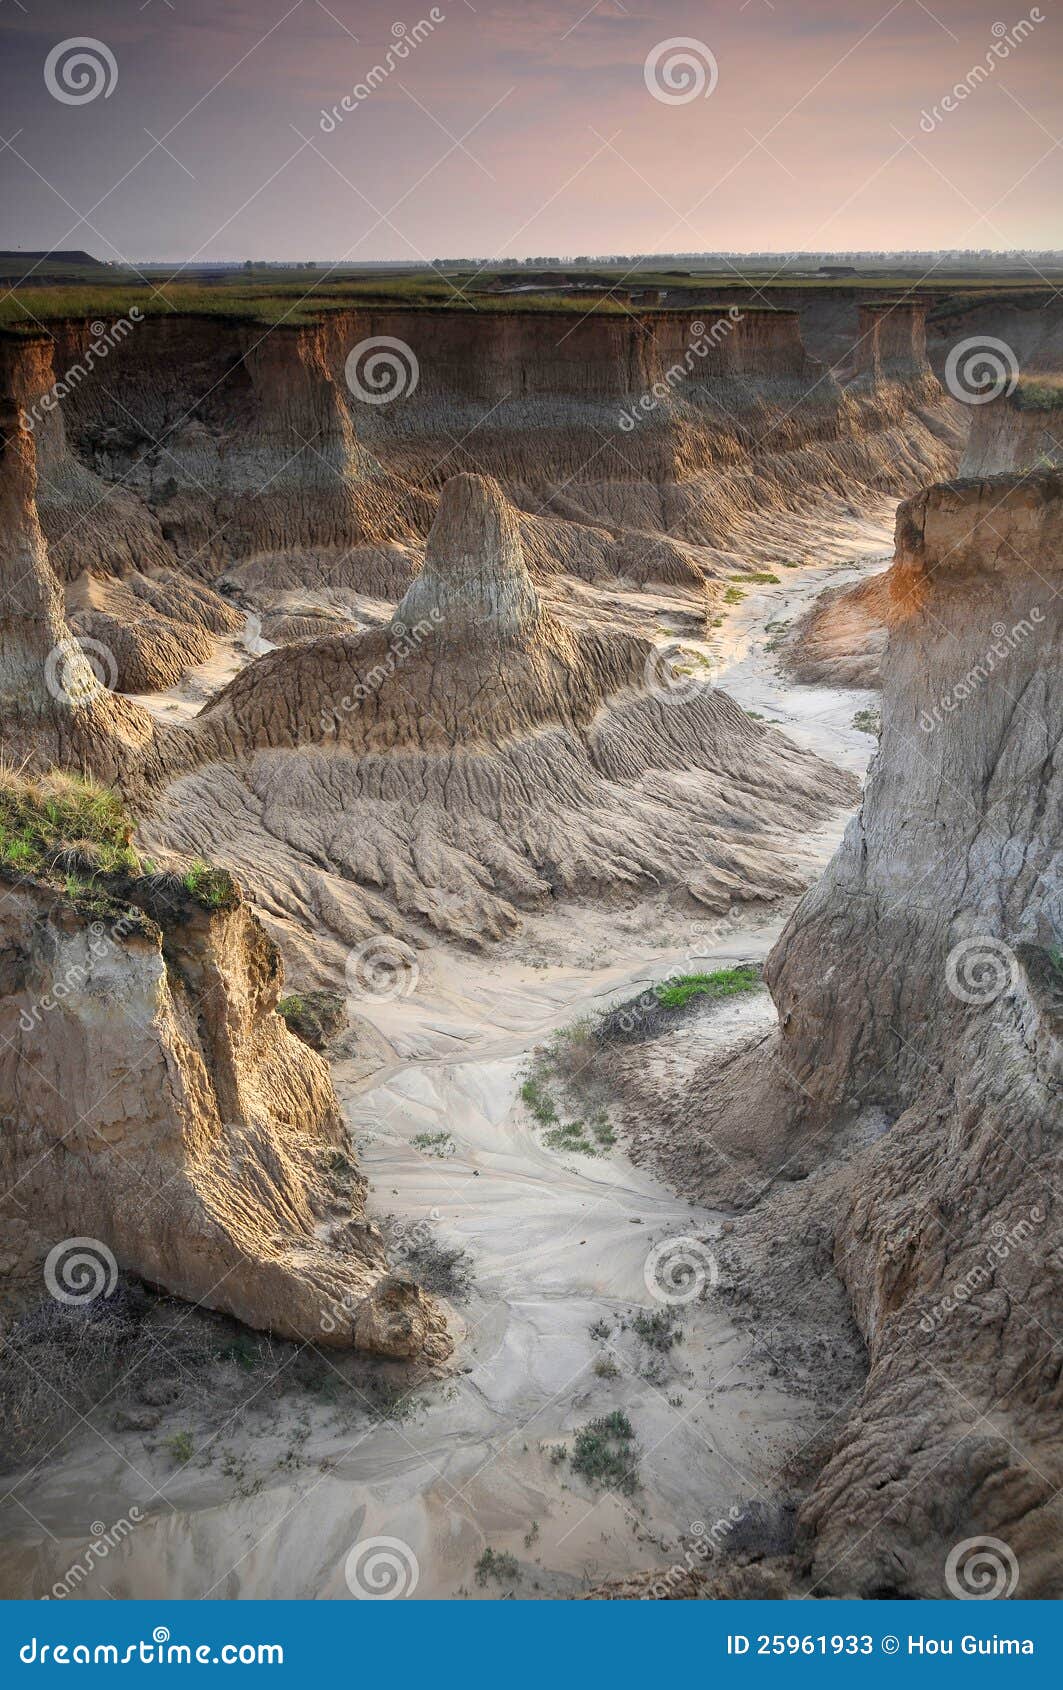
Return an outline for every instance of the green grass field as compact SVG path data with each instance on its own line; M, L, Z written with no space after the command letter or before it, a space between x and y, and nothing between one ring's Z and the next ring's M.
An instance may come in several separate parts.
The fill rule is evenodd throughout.
M842 279L798 277L785 273L709 272L685 275L642 269L564 269L564 275L621 295L492 292L499 276L519 273L502 269L388 273L310 268L280 271L264 268L220 274L216 279L172 279L175 272L149 272L147 284L116 272L113 280L0 290L0 327L27 331L64 319L99 318L109 323L125 315L133 305L145 316L172 314L221 317L270 326L303 326L321 321L330 313L359 306L513 313L543 312L617 314L647 310L692 309L686 306L628 304L626 292L646 288L678 289L717 297L757 289L762 299L744 304L745 311L767 308L763 299L795 287L813 291L851 290L878 295L888 288L906 289L909 297L925 299L938 314L964 309L988 294L1031 301L1045 285L1040 280L999 282L984 274L920 282L906 276L860 276Z

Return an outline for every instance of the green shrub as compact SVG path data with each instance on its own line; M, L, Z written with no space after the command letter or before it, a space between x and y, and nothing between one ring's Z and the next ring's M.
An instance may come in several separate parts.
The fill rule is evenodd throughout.
M543 1143L549 1148L567 1152L580 1153L594 1156L599 1153L595 1146L586 1138L583 1123L578 1121L571 1121L555 1127L545 1133Z
M643 1310L637 1311L631 1321L632 1330L651 1347L664 1352L683 1339L683 1328L676 1324L677 1318L675 1309L663 1308L652 1312Z
M631 1494L639 1485L637 1458L633 1448L635 1433L628 1416L620 1409L592 1421L576 1433L571 1463L572 1469L593 1484Z
M165 1441L165 1446L175 1463L182 1466L187 1465L192 1459L195 1453L194 1441L190 1431L185 1430L174 1434Z
M555 1104L536 1078L528 1077L521 1086L520 1095L527 1108L539 1125L550 1125L558 1120Z
M497 1552L488 1547L483 1552L475 1566L476 1581L481 1586L485 1586L490 1578L499 1583L511 1583L520 1578L520 1567L515 1557L507 1552Z
M873 736L878 737L881 733L882 724L880 711L875 707L859 710L853 717L852 725L855 729Z
M433 1133L425 1132L415 1134L411 1141L413 1147L436 1156L443 1157L451 1154L453 1147L453 1140L450 1134L444 1129Z

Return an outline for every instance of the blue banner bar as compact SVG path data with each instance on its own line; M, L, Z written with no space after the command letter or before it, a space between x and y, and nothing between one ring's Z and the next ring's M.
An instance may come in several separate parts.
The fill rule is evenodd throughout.
M1059 1683L1063 1612L1056 1602L974 1600L910 1602L574 1602L570 1603L365 1601L337 1602L0 1602L0 1684L152 1679L158 1685L197 1678L289 1684L329 1683L321 1677L334 1671L342 1684L487 1687L511 1690L560 1690L637 1683L645 1690L694 1690L723 1678L730 1685L854 1683L904 1686L913 1681L974 1685Z

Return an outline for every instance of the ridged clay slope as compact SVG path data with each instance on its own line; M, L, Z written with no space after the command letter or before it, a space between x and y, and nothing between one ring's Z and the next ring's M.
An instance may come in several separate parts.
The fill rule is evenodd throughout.
M19 407L0 401L0 718L5 755L39 769L58 766L93 774L111 784L156 755L156 739L151 718L134 704L109 692L76 643L66 618L63 591L52 565L38 516L35 440Z
M209 837L213 852L248 879L265 910L350 944L383 929L403 934L415 922L477 945L513 932L524 916L566 899L633 896L663 889L715 911L742 900L772 900L807 883L808 871L795 837L853 798L852 780L748 717L723 693L662 663L650 642L620 633L571 630L546 610L524 563L516 514L495 482L463 474L445 486L424 566L389 626L360 635L312 639L268 653L244 669L196 720L200 768L171 784L156 807L148 831L157 846L198 852Z
M390 1273L382 1240L365 1218L365 1181L355 1168L325 1061L289 1032L276 1011L281 975L277 950L231 884L205 908L175 877L138 880L113 889L108 907L86 905L42 882L9 877L0 906L0 1096L2 1100L0 1237L25 1274L62 1240L98 1240L120 1267L167 1291L284 1338L358 1348L395 1358L447 1353L444 1321L411 1281Z
M1007 1591L1025 1597L1061 1596L1058 1491L1063 1479L1060 1403L1060 1151L1063 1128L1063 770L1060 766L1063 548L1063 474L1047 471L932 486L900 507L890 590L894 610L884 675L882 740L861 808L823 879L800 903L764 971L779 1013L778 1033L711 1066L664 1108L647 1098L649 1151L690 1196L763 1207L775 1230L796 1188L803 1215L826 1211L836 1262L870 1355L868 1380L798 1514L796 1549L785 1578L819 1595L945 1596L948 1554L968 1539L988 1536ZM715 1594L741 1587L740 1575L711 1582Z

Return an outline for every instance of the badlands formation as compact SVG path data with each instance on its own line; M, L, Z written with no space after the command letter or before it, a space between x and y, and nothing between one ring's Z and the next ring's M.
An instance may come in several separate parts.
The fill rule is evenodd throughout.
M291 1359L324 1350L373 1412L340 1444L319 1400L292 1396L302 1452L257 1469L258 1422L208 1471L223 1431L203 1391L169 1377L132 1401L118 1376L56 1449L20 1448L7 1488L47 1529L1 1514L5 1593L46 1593L85 1540L96 1438L107 1433L109 1502L149 1513L107 1571L117 1595L346 1595L343 1561L362 1525L415 1548L425 1595L469 1594L477 1553L500 1553L517 1595L940 1595L955 1544L989 1533L1018 1560L1022 1596L1058 1594L1058 1219L1055 1202L1062 1012L1057 570L1063 565L1051 357L991 406L960 405L930 369L921 307L862 304L855 337L814 315L819 364L805 351L800 315L743 307L610 316L357 309L274 331L224 318L148 318L56 407L40 399L88 345L87 322L2 340L0 536L3 876L0 958L5 1400L31 1346L60 1245L104 1245L125 1310L184 1299L187 1319L251 1357L245 1417ZM420 377L403 399L376 405L350 349L381 336L416 351ZM676 1237L712 1266L700 1297L662 1298L650 1264ZM764 992L721 1006L707 992L670 1014L662 982L753 977L764 954ZM587 1466L580 1430L609 1413L644 1465ZM881 687L882 738L861 800L867 721ZM61 1332L91 1319L68 1297ZM595 1108L596 1136L562 1117Z
M1061 629L1054 585L1063 546L1063 479L1053 471L931 486L899 507L896 556L887 577L890 633L883 678L881 743L861 809L820 883L801 901L764 967L779 1027L706 1063L676 1097L640 1095L638 1074L622 1076L629 1111L656 1124L639 1132L640 1154L704 1202L754 1210L741 1261L759 1302L827 1236L870 1357L866 1386L835 1427L831 1455L800 1504L791 1561L760 1557L755 1566L704 1579L701 1594L781 1593L795 1579L818 1595L935 1595L952 1545L985 1534L1005 1541L1020 1564L1024 1596L1060 1596L1057 1498L1063 1467L1058 1418L1058 1173L1063 999L1058 686ZM778 1269L757 1258L769 1238L789 1237ZM985 671L991 649L1000 648L995 677Z

